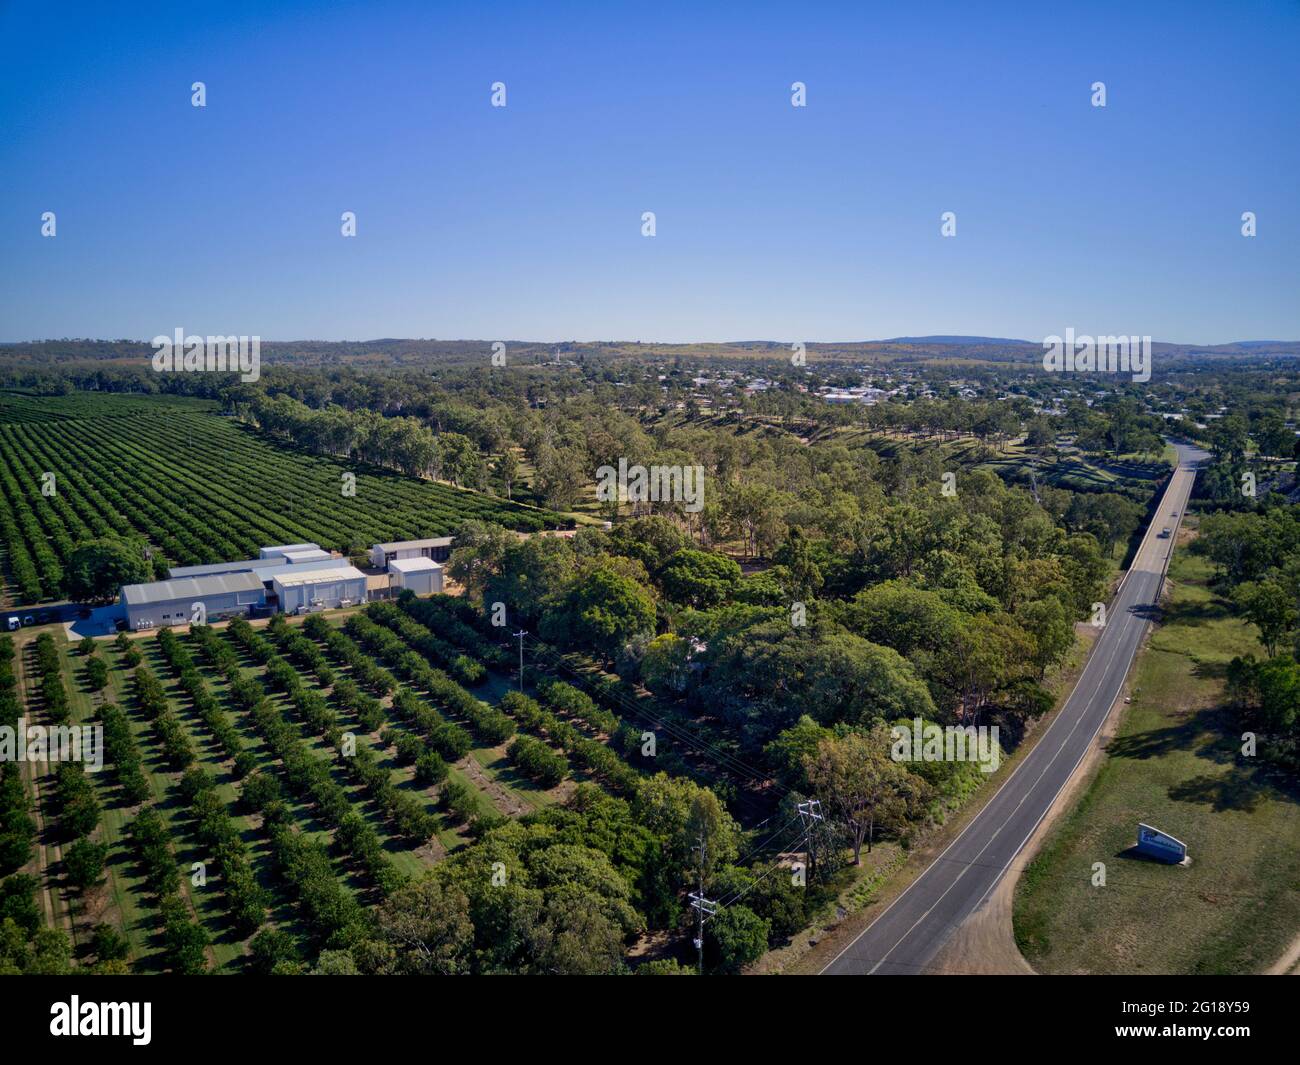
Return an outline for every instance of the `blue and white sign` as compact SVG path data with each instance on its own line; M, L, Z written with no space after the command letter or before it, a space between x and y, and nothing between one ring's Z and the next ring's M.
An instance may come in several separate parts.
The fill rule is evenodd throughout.
M1147 824L1138 823L1137 850L1146 856L1169 863L1182 863L1187 857L1187 847L1183 842Z

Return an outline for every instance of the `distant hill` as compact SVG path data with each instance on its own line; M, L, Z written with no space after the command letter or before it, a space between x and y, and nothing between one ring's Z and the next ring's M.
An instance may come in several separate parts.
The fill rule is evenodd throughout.
M979 336L940 335L925 336L897 337L876 342L888 344L945 345L1024 345L1042 347L1040 343L1018 339L998 338Z
M426 369L442 366L482 366L492 351L492 341L383 338L363 341L262 341L261 354L264 367L332 367ZM948 366L1007 365L1037 365L1042 342L968 335L929 335L870 341L808 342L805 349L810 362L826 365L913 364L941 363ZM792 348L788 342L759 340L678 344L635 341L571 341L550 342L506 340L511 365L516 367L570 365L584 361L615 362L621 359L725 359L756 373L775 360L788 360ZM146 367L154 351L148 343L135 340L60 339L0 344L0 367L28 369L56 365ZM1155 340L1152 351L1163 360L1255 360L1300 357L1300 342L1256 340L1219 345L1172 344Z
M1238 341L1226 346L1251 349L1295 349L1300 348L1300 341L1264 340L1252 340L1250 341Z

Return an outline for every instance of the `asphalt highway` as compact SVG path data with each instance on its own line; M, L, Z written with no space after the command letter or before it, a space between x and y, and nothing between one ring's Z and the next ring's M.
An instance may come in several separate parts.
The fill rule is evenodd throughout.
M1107 621L1069 698L1036 746L950 846L886 909L823 970L823 975L924 974L935 971L930 963L955 930L989 896L1080 765L1120 693L1154 610L1199 463L1208 456L1198 449L1178 443L1179 464L1166 487L1141 544L1107 612Z

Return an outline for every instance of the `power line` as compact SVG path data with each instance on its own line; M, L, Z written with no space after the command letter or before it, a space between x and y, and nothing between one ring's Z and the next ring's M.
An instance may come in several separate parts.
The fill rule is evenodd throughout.
M760 875L748 886L735 892L717 904L720 907L728 907L734 905L745 895L769 876L784 867L778 864L773 864L770 868Z
M821 803L816 800L808 800L797 804L797 811L794 818L787 822L787 826L797 819L801 822L800 833L782 850L789 850L801 843L805 846L810 866L813 862L815 834L818 824L826 820L821 812ZM724 906L733 905L765 879L782 867L779 862L774 862L770 867L747 886L734 892L718 905ZM750 853L752 854L765 845L767 841ZM784 831L784 827L768 839ZM736 865L742 865L743 861L738 861Z
M801 814L797 813L782 826L773 832L761 842L752 846L750 850L742 857L737 859L734 864L738 866L743 866L755 855L766 849L771 840L785 832L790 826L800 819Z
M524 688L524 639L529 633L525 630L521 630L513 634L519 641L519 690L522 694Z
M817 824L825 820L821 810L821 802L813 798L797 804L797 812L803 823L806 835L810 868L815 866L815 843Z

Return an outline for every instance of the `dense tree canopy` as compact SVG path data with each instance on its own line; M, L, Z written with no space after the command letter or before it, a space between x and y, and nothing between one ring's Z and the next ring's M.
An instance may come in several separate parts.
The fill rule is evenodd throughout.
M71 556L66 572L66 588L71 599L83 602L106 602L116 598L122 584L142 583L153 579L153 568L146 556L143 542L106 537L80 543Z

